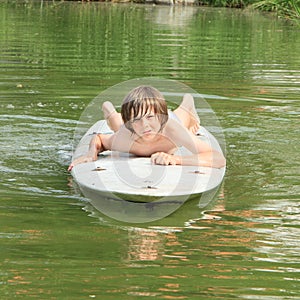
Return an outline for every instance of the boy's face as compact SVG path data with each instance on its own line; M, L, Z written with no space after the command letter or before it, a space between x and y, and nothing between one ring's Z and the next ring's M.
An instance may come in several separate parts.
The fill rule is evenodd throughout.
M160 130L161 129L161 125L159 120L154 112L153 108L151 108L143 115L139 115L131 120L131 125L135 133L136 134L140 137L146 141L149 141L155 137Z

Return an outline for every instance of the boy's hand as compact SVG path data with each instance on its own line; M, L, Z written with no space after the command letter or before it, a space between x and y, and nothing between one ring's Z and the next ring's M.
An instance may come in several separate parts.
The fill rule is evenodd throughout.
M151 156L151 162L155 164L162 165L175 165L179 162L177 162L177 157L173 155L168 154L163 152L157 152Z
M93 157L89 156L81 156L76 159L69 165L68 169L69 173L73 168L75 165L83 163L91 162L95 160Z

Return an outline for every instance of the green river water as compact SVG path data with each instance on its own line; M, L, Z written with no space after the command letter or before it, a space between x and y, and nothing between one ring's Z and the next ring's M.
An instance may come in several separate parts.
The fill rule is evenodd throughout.
M53 6L53 2L30 1L26 4L13 1L1 1L0 6L0 47L1 51L0 102L0 299L250 299L300 299L300 198L299 179L300 43L300 28L294 25L256 12L214 8L88 3L63 3ZM215 112L222 127L226 141L227 170L224 181L217 195L204 207L199 205L199 199L188 201L171 215L155 222L138 224L124 223L111 219L95 209L79 191L66 170L72 156L73 135L79 119L86 106L102 91L120 82L141 77L172 79L184 83L203 95ZM120 99L112 99L117 105Z

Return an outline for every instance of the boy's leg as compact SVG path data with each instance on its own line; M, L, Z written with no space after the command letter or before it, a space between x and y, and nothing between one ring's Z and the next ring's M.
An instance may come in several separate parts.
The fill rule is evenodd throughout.
M102 110L104 114L104 116L106 120L108 125L114 132L118 131L123 124L123 120L122 119L121 114L116 111L112 103L108 101L105 101L102 106Z
M185 127L189 129L192 133L196 133L200 127L200 119L198 115L195 107L194 100L193 96L190 94L185 94L181 103L179 107L174 110L174 112L176 115L180 120Z

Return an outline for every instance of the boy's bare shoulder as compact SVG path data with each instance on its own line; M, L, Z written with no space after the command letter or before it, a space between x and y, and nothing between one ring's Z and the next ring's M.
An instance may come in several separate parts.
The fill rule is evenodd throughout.
M180 132L185 132L186 130L186 128L179 122L175 120L171 119L169 119L166 124L164 130L164 131L166 135L171 134L176 134L176 131L178 134L178 130Z
M132 140L133 138L133 133L130 131L123 125L116 133L114 133L115 136L119 138L123 138Z
M124 152L129 152L130 148L130 144L131 146L133 142L133 136L131 132L126 128L122 126L118 131L112 134L110 134L104 137L102 137L102 139L104 138L104 142L105 142L107 146L107 150L114 150Z

